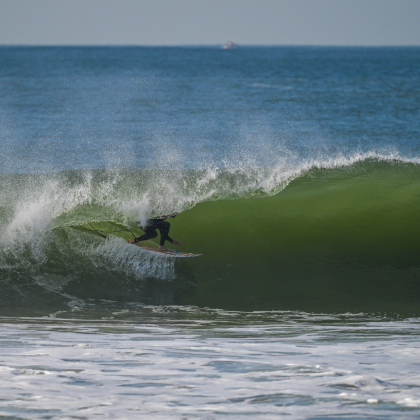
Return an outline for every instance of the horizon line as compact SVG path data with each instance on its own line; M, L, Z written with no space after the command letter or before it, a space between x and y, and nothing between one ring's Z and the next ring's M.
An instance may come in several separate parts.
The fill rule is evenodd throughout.
M171 45L163 44L4 44L0 43L0 47L91 47L109 47L113 48L124 47L139 47L152 48L156 47L161 48L174 48L185 47L189 48L196 47L205 47L209 48L216 47L223 49L222 46L226 44L216 43L218 44L175 44ZM233 48L226 48L229 49L239 49L243 47L331 47L335 48L340 47L347 47L352 48L356 47L365 48L379 48L383 47L387 48L410 47L420 47L420 43L418 44L238 44Z

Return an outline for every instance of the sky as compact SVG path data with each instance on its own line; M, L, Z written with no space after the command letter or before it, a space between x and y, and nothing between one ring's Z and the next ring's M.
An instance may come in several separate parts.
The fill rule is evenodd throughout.
M420 45L420 0L0 0L0 45L212 45L223 44L228 38L241 45L355 45L370 46L393 45Z

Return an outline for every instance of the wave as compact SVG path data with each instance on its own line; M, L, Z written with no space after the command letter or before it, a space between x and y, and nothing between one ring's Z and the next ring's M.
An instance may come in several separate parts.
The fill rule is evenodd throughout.
M151 303L193 305L238 310L269 310L280 309L325 312L393 312L401 314L419 314L420 278L418 251L420 224L418 219L420 176L420 164L415 160L395 159L394 155L363 154L352 157L269 167L210 168L201 170L167 170L74 171L44 175L1 174L3 188L0 194L0 270L3 308L24 307L39 308L50 305L78 305L96 298ZM203 257L181 261L150 255L127 243L126 239L142 234L134 221L144 221L150 214L177 211L181 213L171 223L171 236L183 243L182 251L202 253ZM106 242L91 227L111 233Z

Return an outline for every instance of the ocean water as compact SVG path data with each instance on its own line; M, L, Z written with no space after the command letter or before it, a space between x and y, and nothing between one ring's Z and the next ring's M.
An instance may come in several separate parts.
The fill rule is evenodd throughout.
M0 47L0 417L9 419L130 418L213 419L217 418L364 419L418 418L420 405L419 331L420 313L420 48L241 47L230 51L215 47ZM194 259L176 259L152 255L126 242L142 233L135 222L169 212L180 213L171 222L171 236L183 245L168 247L203 255ZM156 239L144 244L157 247Z

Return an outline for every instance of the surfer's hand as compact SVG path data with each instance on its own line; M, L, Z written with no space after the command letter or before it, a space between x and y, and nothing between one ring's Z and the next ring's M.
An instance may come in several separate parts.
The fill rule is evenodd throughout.
M181 245L181 243L175 240L174 239L172 243L177 245Z
M128 243L133 244L135 243L134 240L135 239L130 239L129 238Z

